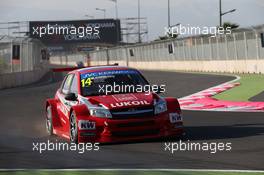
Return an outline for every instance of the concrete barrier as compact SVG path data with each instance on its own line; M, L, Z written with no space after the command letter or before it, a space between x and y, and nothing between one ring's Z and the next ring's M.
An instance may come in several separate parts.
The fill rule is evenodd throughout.
M264 59L254 59L246 60L248 59L234 60L189 60L173 61L175 60L167 61L138 61L122 59L123 60L118 60L110 59L109 64L119 63L119 65L133 67L138 69L157 70L181 71L188 71L209 72L213 72L236 73L264 73ZM60 58L60 60L54 58L51 63L52 64L70 66L76 66L76 61L65 61L65 58ZM91 60L91 65L107 65L107 60L103 61L94 59Z
M143 62L129 62L128 66L140 69L159 70L184 71L189 71L210 72L216 72L237 73L264 73L264 60L219 60L217 61L213 60L211 61L165 61Z
M65 62L56 61L52 61L49 63L53 65L57 65L72 66L76 66L76 62L74 61L68 61L67 63ZM91 61L91 66L100 65L107 65L107 61ZM109 61L109 64L113 64L117 63L121 66L125 66L127 65L126 61ZM84 65L87 66L87 63L84 62Z
M39 70L29 71L23 72L19 72L4 74L0 74L0 89L2 89L16 87L33 83L41 79L48 71L48 69L41 69Z
M181 71L188 71L207 72L211 72L234 73L264 73L264 60L259 60L255 59L257 60L222 60L214 61L216 60L208 61L151 61L131 61L127 63L126 61L111 61L109 62L110 64L119 63L119 65L133 67L138 69L155 70ZM108 63L105 61L93 61L92 60L91 65L104 65Z

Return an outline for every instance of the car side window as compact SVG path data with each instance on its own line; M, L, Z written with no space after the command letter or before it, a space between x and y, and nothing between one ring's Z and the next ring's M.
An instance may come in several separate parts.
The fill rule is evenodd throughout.
M65 94L69 93L70 88L72 80L74 75L73 74L69 74L65 80L62 88L62 93Z
M71 85L70 90L71 93L78 94L78 87L77 82L77 78L74 74L74 77L73 77Z

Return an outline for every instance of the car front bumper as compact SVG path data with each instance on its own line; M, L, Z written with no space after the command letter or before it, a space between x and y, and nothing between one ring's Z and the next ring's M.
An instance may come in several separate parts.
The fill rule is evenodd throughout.
M84 130L86 129L80 130L79 128L79 142L97 142L101 143L118 142L133 141L138 140L142 140L154 138L158 138L174 136L181 136L184 132L183 124L182 120L176 121L171 121L169 116L169 112L165 113L151 117L145 117L134 119L106 119L98 118L94 117L90 122L95 122L95 128Z

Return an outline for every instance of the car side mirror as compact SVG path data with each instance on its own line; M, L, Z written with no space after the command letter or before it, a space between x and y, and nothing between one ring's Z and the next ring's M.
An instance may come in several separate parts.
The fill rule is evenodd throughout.
M77 99L76 94L73 93L69 93L65 95L65 99L71 101L77 101Z

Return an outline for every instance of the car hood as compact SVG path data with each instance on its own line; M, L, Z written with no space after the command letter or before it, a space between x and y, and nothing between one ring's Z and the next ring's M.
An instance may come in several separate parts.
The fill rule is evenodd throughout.
M133 107L137 107L148 106L153 105L154 98L157 98L155 94L150 93L130 93L128 94L118 94L108 95L89 97L88 100L93 104L98 104L103 105L108 108L111 109L126 108Z

